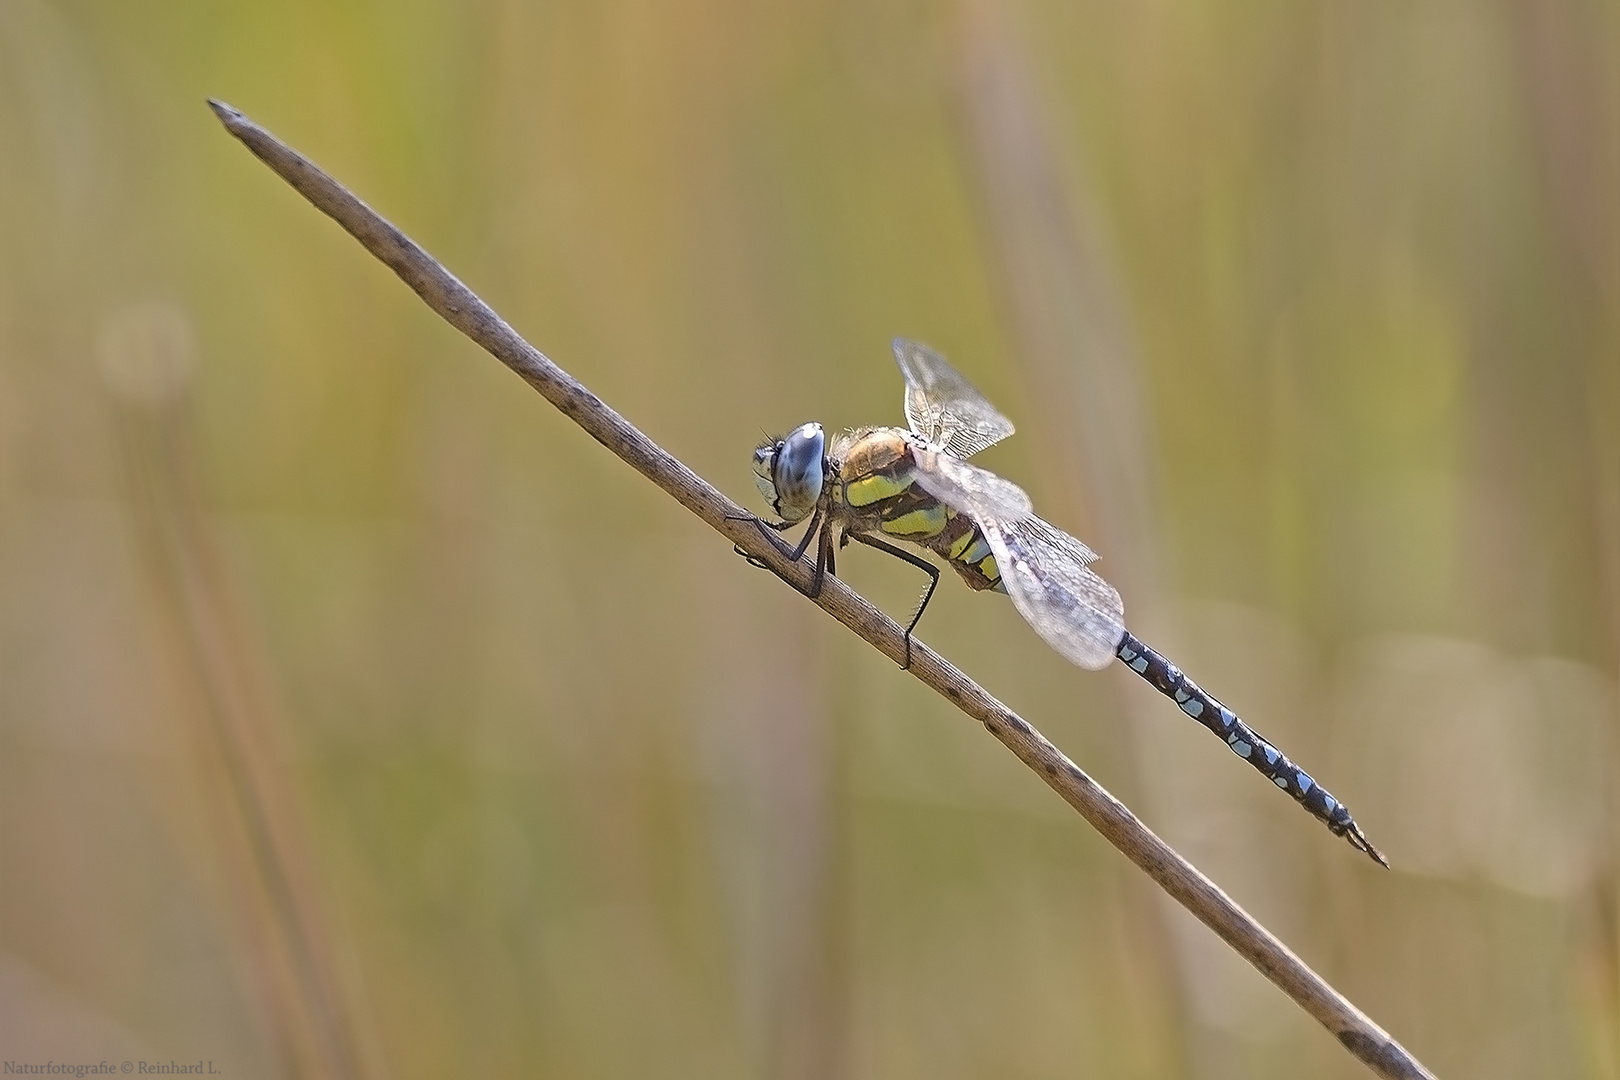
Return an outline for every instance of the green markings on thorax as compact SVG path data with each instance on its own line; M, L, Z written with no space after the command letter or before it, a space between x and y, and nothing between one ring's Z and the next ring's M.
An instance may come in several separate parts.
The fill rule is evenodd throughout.
M839 495L857 529L875 529L888 536L914 543L938 554L975 590L995 589L1000 585L1000 570L983 535L971 518L945 505L914 482L915 458L905 440L875 431L856 440L841 463L844 479Z

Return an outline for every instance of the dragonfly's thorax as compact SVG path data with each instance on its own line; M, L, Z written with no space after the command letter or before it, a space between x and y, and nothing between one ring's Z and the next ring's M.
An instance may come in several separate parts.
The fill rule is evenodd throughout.
M918 455L932 453L916 434L894 427L860 428L839 435L829 452L829 513L845 532L877 534L916 544L944 558L972 589L993 589L1000 584L1000 574L987 543L973 520L936 498L917 482Z
M834 501L856 508L872 503L892 491L892 480L906 485L915 466L912 436L904 430L891 427L865 427L843 432L834 439L828 454L829 461L836 467L839 481L834 487Z

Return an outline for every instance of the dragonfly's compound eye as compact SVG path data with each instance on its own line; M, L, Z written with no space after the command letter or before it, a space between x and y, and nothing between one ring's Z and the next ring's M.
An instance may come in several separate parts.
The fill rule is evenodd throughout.
M774 445L760 448L755 454L754 465L756 480L762 492L785 522L801 521L812 512L820 498L824 480L825 435L821 425L811 422L796 429Z
M759 447L754 454L754 471L756 484L767 501L774 508L777 498L773 478L774 462L782 443L778 441Z

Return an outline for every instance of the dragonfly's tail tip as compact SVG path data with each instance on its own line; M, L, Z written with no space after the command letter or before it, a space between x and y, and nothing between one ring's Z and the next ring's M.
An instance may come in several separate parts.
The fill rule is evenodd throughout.
M1390 869L1390 863L1381 851L1366 838L1359 830L1345 833L1346 838L1357 850L1361 851L1385 869Z

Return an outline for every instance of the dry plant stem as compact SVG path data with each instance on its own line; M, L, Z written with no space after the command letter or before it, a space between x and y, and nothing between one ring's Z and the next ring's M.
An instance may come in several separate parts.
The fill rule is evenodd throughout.
M500 360L591 435L739 547L803 592L809 587L813 567L807 559L790 564L754 525L751 515L658 446L522 338L470 290L416 244L316 166L227 104L209 101L227 130L323 213L327 214L391 269L437 313ZM921 642L912 642L910 673L980 722L1126 856L1339 1039L1342 1045L1380 1076L1394 1078L1432 1077L1427 1069L1074 764L1036 730ZM902 629L835 578L828 577L816 604L898 664L906 654Z
M200 780L227 863L239 924L250 946L250 969L267 1016L268 1031L287 1075L358 1078L382 1074L371 1061L332 944L335 936L274 737L276 716L256 672L254 645L234 600L198 491L185 401L120 399L119 430L141 539L169 612L175 646L182 654L194 705L179 710L198 748Z

